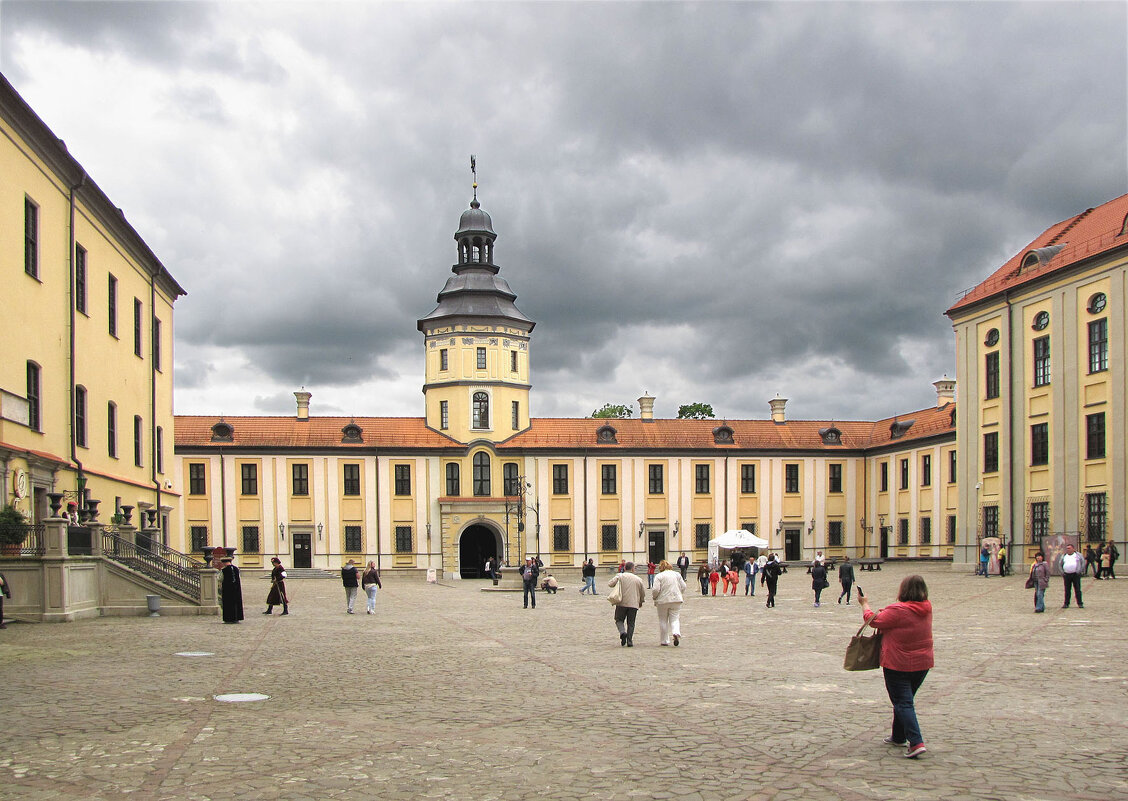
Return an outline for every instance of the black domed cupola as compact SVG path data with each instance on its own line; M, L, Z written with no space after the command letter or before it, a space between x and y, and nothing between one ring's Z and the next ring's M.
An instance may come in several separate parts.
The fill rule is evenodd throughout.
M458 265L493 265L493 245L496 237L489 214L481 209L475 192L475 196L468 209L461 215L459 227L454 237L458 244L459 254Z

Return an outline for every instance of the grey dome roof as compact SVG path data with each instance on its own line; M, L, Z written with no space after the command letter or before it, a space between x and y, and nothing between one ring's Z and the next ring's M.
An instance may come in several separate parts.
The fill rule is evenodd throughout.
M458 230L454 235L456 239L466 234L475 233L485 233L496 236L492 226L492 221L489 214L480 208L478 201L474 200L471 204L471 208L462 213Z

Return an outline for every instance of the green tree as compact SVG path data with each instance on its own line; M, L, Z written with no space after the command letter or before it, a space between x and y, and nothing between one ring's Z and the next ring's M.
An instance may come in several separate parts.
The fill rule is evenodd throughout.
M678 419L712 419L716 417L713 408L710 404L697 402L699 403L684 404L680 406L677 415Z
M593 418L630 418L633 414L633 410L629 404L625 405L607 403L602 407L594 411L590 416Z

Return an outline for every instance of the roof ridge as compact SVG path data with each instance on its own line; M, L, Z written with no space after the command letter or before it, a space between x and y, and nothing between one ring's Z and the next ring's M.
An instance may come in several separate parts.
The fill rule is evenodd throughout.
M1051 246L1055 244L1084 218L1094 211L1094 207L1090 207L1076 216L1060 231L1051 238L1046 244L1046 246Z

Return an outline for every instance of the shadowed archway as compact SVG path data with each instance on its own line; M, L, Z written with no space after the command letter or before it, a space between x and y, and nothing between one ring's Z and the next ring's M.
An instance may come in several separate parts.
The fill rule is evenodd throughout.
M462 579L485 578L484 567L486 559L490 557L500 558L498 534L488 526L477 524L468 527L461 535L459 541L459 572Z

